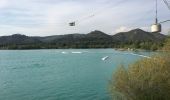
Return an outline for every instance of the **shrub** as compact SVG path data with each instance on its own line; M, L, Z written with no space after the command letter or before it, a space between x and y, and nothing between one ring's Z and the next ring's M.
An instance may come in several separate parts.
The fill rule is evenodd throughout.
M130 65L128 69L125 69L122 65L113 76L113 78L110 85L111 92L113 97L120 98L121 98L121 100L162 100L170 100L170 57L169 55L165 55L160 57L155 57L152 59L144 59L135 63L135 64Z
M167 39L163 48L163 50L168 51L170 51L170 38L168 39Z

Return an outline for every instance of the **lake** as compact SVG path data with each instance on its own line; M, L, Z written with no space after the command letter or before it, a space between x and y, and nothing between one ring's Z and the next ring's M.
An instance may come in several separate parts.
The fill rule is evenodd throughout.
M0 100L110 100L110 96L108 90L108 85L113 73L118 66L122 65L127 65L145 57L152 55L152 52L140 52L122 51L118 51L111 49L63 49L65 50L59 49L54 50L1 50L0 53ZM102 58L108 56L107 60L102 60Z

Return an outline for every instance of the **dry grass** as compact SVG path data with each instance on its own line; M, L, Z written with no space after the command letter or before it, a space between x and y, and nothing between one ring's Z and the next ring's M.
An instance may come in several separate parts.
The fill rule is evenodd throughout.
M170 52L170 38L168 40L167 38L167 42L166 40L164 47L163 48L163 50L168 51Z
M170 100L170 56L164 56L160 57L156 57L153 59L144 59L135 63L136 64L130 65L128 69L125 69L123 66L119 68L117 72L113 75L113 79L110 86L111 86L111 92L113 96L114 97L125 98L128 100Z
M137 62L131 65L129 65L128 69L124 68L124 66L121 66L116 72L113 76L113 78L110 84L110 90L113 97L113 100L170 100L170 52L166 52L160 56L156 56L151 59L144 59ZM163 49L167 51L170 51L170 38Z

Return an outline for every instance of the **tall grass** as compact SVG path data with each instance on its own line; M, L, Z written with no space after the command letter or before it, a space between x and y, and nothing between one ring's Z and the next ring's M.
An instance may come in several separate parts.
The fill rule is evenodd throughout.
M170 52L170 38L168 39L167 39L163 48L163 50Z
M113 78L111 81L110 85L110 89L112 96L114 100L170 100L170 54L168 51L160 56L156 56L151 59L143 59L129 66L127 69L122 66L114 73ZM164 50L170 51L170 40L168 40L164 48Z

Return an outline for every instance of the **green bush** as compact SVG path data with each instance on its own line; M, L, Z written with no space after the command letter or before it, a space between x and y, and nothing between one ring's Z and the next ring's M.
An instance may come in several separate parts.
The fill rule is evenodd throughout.
M167 52L163 52L161 55L153 57L150 59L143 59L129 66L127 69L123 66L120 67L114 74L110 84L110 89L112 96L114 100L170 100L170 39L168 39L164 45L163 50Z
M170 38L168 39L167 39L164 45L163 50L168 51L170 51Z
M122 65L113 76L113 78L110 85L110 89L113 97L120 98L122 98L119 100L170 100L170 55L166 55L159 57L155 57L152 59L144 59L133 64L128 67L128 69L125 69Z

